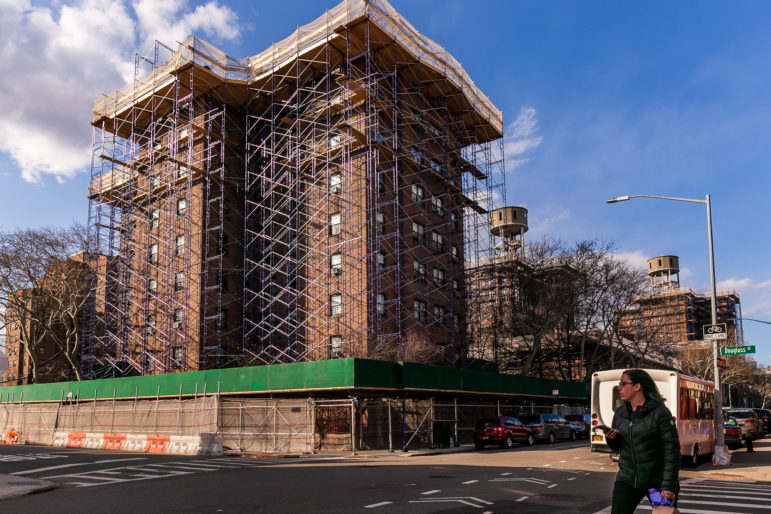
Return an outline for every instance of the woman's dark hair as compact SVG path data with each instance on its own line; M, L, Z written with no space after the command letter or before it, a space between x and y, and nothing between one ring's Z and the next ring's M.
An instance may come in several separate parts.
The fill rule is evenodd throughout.
M639 369L631 369L623 372L623 375L626 375L633 384L640 384L645 398L662 402L664 401L655 383L651 377L646 371Z

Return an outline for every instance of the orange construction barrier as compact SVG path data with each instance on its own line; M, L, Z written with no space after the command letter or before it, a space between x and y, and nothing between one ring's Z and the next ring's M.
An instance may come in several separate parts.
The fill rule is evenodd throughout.
M126 434L104 434L102 449L109 450L120 450L122 449L126 439Z
M67 447L76 448L82 448L86 438L86 433L69 432L68 434Z
M170 440L170 436L160 436L146 435L147 439L146 452L151 453L166 453L168 449Z
M17 431L13 430L6 432L3 439L3 444L19 444L19 435Z

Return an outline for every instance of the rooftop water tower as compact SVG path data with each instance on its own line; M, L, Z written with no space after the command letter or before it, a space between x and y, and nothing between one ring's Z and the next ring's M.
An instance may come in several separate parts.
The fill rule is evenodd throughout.
M671 255L665 255L652 258L647 261L648 267L648 274L650 278L651 288L654 293L672 290L680 288L679 273L679 257Z
M502 254L514 254L518 249L521 255L524 255L524 233L528 231L527 209L515 206L509 206L493 210L490 214L491 228L491 233L494 237L495 241L494 246L495 253Z

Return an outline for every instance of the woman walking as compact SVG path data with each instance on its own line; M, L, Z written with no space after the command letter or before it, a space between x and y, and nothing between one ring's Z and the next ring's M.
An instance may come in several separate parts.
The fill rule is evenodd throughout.
M611 428L603 429L609 447L615 451L620 451L619 470L617 475L612 498L612 514L632 514L650 488L660 491L662 498L675 502L679 487L680 446L677 430L671 413L665 405L653 380L647 372L637 369L623 372L618 388L622 404L615 412Z

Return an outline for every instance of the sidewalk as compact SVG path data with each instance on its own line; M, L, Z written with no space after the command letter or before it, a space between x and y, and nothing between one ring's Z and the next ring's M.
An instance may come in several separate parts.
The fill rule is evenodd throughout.
M745 480L771 482L771 435L761 439L754 441L754 452L748 453L744 447L731 453L731 464L727 466L716 466L710 463L701 465L695 470L681 467L680 478L703 478L723 480Z
M33 493L40 492L57 488L60 484L53 482L44 480L40 480L14 475L0 474L0 500L8 499Z

